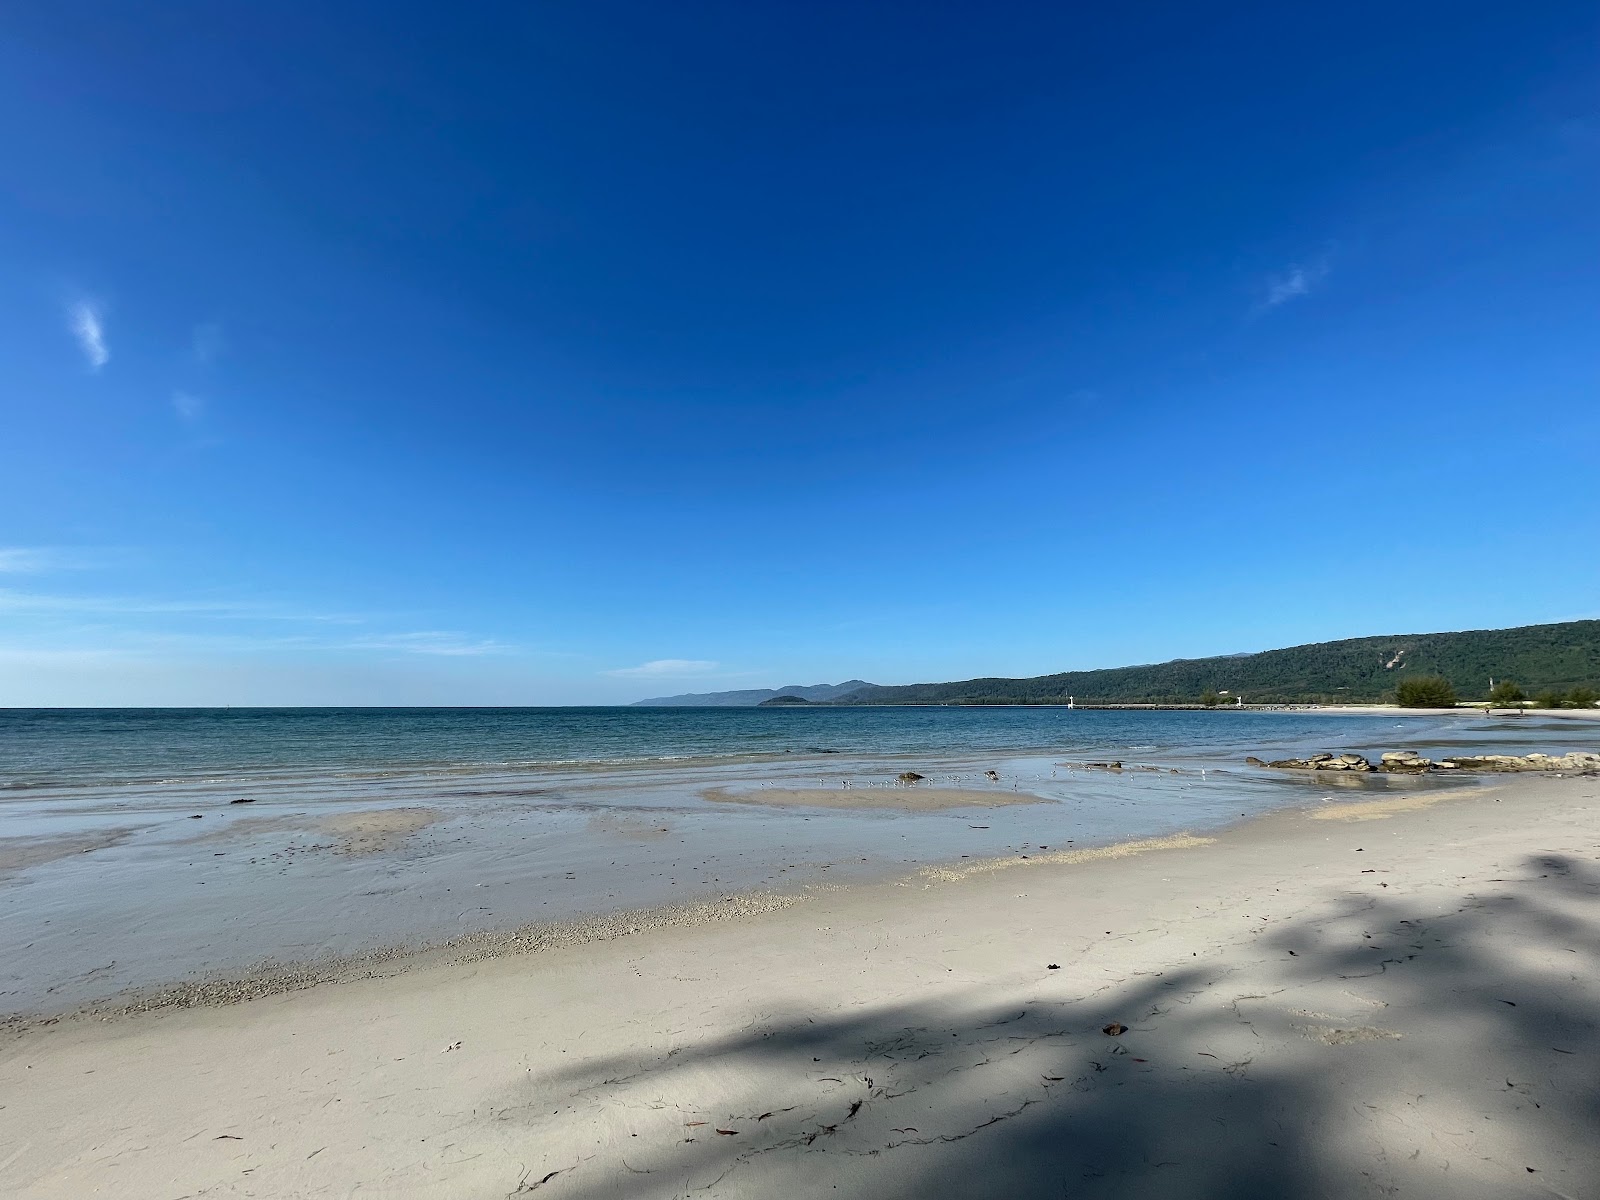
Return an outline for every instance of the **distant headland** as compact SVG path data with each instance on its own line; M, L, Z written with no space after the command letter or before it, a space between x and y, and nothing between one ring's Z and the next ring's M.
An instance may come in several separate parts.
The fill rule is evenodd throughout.
M754 689L653 698L636 702L636 706L759 707L766 701L786 696L812 702L831 702L864 689L876 686L859 679L852 679L839 684L789 685L774 689Z
M1239 706L1246 704L1334 704L1411 703L1407 695L1426 696L1434 707L1473 701L1509 707L1530 704L1546 708L1594 708L1600 684L1600 619L1490 630L1385 635L1302 645L1260 652L1018 678L983 678L954 682L885 686L854 679L841 683L684 695L638 701L645 706L741 706L930 704L934 705Z

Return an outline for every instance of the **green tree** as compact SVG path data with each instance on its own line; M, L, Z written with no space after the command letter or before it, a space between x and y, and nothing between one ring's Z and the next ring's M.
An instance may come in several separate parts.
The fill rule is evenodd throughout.
M1545 709L1560 709L1566 701L1566 697L1561 692L1551 689L1546 689L1537 695L1534 702L1538 707Z
M1522 702L1526 697L1522 689L1515 683L1509 680L1502 680L1493 686L1489 694L1489 701L1491 705L1507 706Z
M1565 698L1566 705L1577 708L1592 708L1600 698L1600 694L1594 688L1580 685L1569 690Z
M1419 676L1400 681L1397 690L1397 701L1400 706L1421 708L1434 707L1454 707L1457 702L1456 693L1449 681L1439 676Z
M1201 700L1202 704L1209 708L1217 706L1219 702L1219 696L1213 689L1206 689L1201 696Z

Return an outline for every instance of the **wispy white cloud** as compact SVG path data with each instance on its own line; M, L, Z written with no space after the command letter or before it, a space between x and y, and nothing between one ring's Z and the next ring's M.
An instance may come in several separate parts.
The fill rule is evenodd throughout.
M186 421L194 421L199 419L205 411L206 403L203 398L186 391L179 390L172 393L172 404L179 417Z
M0 589L0 613L48 616L158 616L167 615L262 621L295 621L313 623L359 624L364 619L354 615L313 613L258 602L221 600L173 600L120 596L95 596L50 594Z
M342 643L345 649L392 651L416 654L443 656L477 656L507 652L511 647L491 639L480 639L452 631L417 631L403 633L379 634Z
M15 669L55 669L64 666L97 666L131 657L128 652L118 649L95 647L44 648L0 644L0 664Z
M195 658L222 656L270 656L360 652L449 657L474 657L512 652L516 648L496 641L445 631L404 632L356 637L332 636L326 632L290 629L282 632L221 627L152 628L96 618L96 614L78 613L79 621L29 627L19 623L0 631L0 653L44 653Z
M53 569L53 552L47 549L18 547L0 547L0 573L33 574Z
M1308 294L1326 278L1330 270L1329 259L1325 256L1309 263L1293 263L1281 274L1270 279L1261 305L1262 309L1271 309Z
M77 341L89 364L92 371L99 371L109 360L110 354L105 337L103 315L99 306L91 301L81 300L70 305L68 311L69 329Z
M704 675L717 671L720 664L714 661L675 659L662 659L650 661L633 667L612 669L603 673L611 676L639 678L673 678Z
M102 556L86 551L53 547L0 547L0 574L39 574L53 571L82 569L97 566Z
M277 601L218 597L169 597L0 587L0 649L86 652L185 657L228 655L267 656L356 653L457 658L512 654L547 654L551 652L454 630L395 628L404 617L396 614L320 612ZM17 577L71 565L93 565L72 553L44 548L0 547L0 570Z

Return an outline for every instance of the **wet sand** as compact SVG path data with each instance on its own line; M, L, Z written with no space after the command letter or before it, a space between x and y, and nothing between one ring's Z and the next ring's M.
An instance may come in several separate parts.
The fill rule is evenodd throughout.
M1374 800L1348 802L1315 810L1308 814L1311 819L1329 821L1361 821L1386 819L1398 813L1424 808L1440 802L1461 799L1471 794L1474 789L1454 789L1439 791L1423 792Z
M136 831L134 827L54 836L44 836L0 838L0 878L48 863L116 845Z
M440 820L442 816L439 810L431 808L394 808L343 813L318 821L319 829L340 839L335 852L345 855L379 854L402 847L413 835Z
M1061 861L1047 855L950 880L917 872L890 883L812 892L764 910L617 929L609 940L488 947L484 955L226 1005L38 1026L0 1046L0 1192L31 1200L110 1192L134 1200L181 1195L495 1197L532 1193L571 1200L760 1197L1160 1197L1164 1200L1388 1195L1476 1199L1589 1195L1600 1168L1592 1126L1600 1080L1600 779L1507 777L1418 803L1412 791L1273 814L1195 838L1168 837Z
M1266 772L1215 757L1173 757L1104 770L1086 753L1080 761L1053 756L919 756L915 761L847 758L479 773L466 788L460 774L384 776L357 786L342 778L245 789L222 782L178 782L165 792L91 790L47 798L28 792L2 810L30 864L0 875L0 1017L62 1013L86 1004L117 1003L121 994L249 993L247 978L342 978L350 964L388 965L418 950L537 927L577 927L608 914L675 909L732 895L789 895L897 878L932 867L962 872L983 861L1018 862L1184 832L1200 835L1280 806L1440 790L1441 779ZM1510 749L1571 749L1562 731L1529 725ZM1470 728L1432 731L1419 746L1426 753L1444 736L1480 739ZM895 780L906 769L928 777L908 788ZM1499 741L1471 741L1471 750L1504 748Z
M960 809L979 809L1049 803L1048 798L1030 792L916 786L847 788L782 788L774 787L737 790L726 788L710 788L700 793L705 800L721 804L737 804L779 808L878 809L912 812L938 812Z
M921 869L920 878L931 881L952 882L1005 870L1050 865L1074 865L1115 860L1156 851L1189 849L1212 844L1215 839L1182 833L1166 837L1134 840L1078 850L1061 850L1002 858L988 858L965 864L932 866ZM1039 851L1048 851L1050 847L1044 846Z

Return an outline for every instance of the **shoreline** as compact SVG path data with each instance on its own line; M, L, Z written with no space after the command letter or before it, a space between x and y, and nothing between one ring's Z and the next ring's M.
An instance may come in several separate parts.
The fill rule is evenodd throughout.
M775 911L805 902L810 895L755 892L725 897L721 902L692 900L684 903L597 913L567 921L538 922L511 929L475 932L440 941L403 943L347 954L283 961L267 961L245 971L180 979L127 991L63 1011L17 1012L0 1016L0 1049L6 1040L23 1039L43 1029L85 1022L107 1023L196 1009L227 1009L271 998L362 981L393 980L421 971L469 965L495 959L527 957L558 950L579 948L664 929L686 929Z
M912 702L850 705L826 702L794 707L816 709L854 708L858 709L927 708L992 709L1045 709L1065 711L1265 713L1330 715L1389 715L1423 717L1458 716L1535 716L1600 721L1600 709L1546 709L1530 706L1488 706L1485 701L1449 708L1421 708L1379 703L1335 705L1285 701L1238 705L1222 703L1211 706L1198 703L1024 703ZM781 711L794 711L786 707Z
M871 889L942 885L1017 868L1046 868L1115 861L1154 851L1197 848L1213 844L1220 837L1295 814L1318 820L1369 820L1471 796L1505 782L1507 777L1452 779L1460 787L1419 789L1361 799L1331 795L1237 817L1198 835L1188 830L1158 835L1138 835L1066 848L1035 847L1032 852L960 856L861 881L834 883L816 880L791 893L762 888L736 891L716 898L692 897L680 902L589 912L570 918L473 931L446 938L413 938L348 952L293 958L269 957L242 968L181 976L121 990L92 1001L59 1008L21 1009L0 1014L0 1038L20 1038L42 1028L82 1021L103 1022L196 1008L226 1008L267 998L366 980L396 979L419 971L583 947L667 929L689 929L803 905L825 895L858 893ZM362 842L375 830L380 838L397 828L424 827L434 819L413 818L414 810L398 809L402 821L392 824L381 809L323 821L324 828L347 830ZM875 808L880 797L865 790L826 793L840 808ZM803 791L772 799L760 792L724 802L753 806L796 804ZM1001 806L1047 803L1042 797L1009 793L973 794ZM365 855L385 848L345 843L335 853ZM915 792L880 789L882 799L892 804L915 796ZM1333 788L1363 777L1335 777L1317 781ZM1366 782L1391 783L1387 777L1374 776ZM937 812L941 797L930 789Z
M953 870L987 859L1026 858L1184 832L1204 835L1275 808L1453 785L1442 778L1258 771L1231 757L1249 743L1295 758L1314 749L1403 745L1434 755L1514 748L1565 751L1580 741L1573 723L1367 718L1317 722L1315 713L1230 724L1188 719L1213 731L1176 748L1126 739L1117 750L1075 733L1070 748L1020 757L969 746L941 753L851 755L757 767L746 764L513 781L498 775L440 792L436 778L393 775L381 790L270 793L209 789L150 804L139 794L9 805L0 868L0 1021L38 1018L172 992L257 994L391 967L419 951L524 934L540 943L580 941L621 913L663 914L727 896L774 896L901 878L934 863ZM907 766L925 777L908 788L895 778Z
M1122 859L1152 851L1208 845L1216 839L1183 831L1163 836L1137 837L1046 853L969 856L919 866L914 870L861 882L810 884L795 892L739 891L716 899L693 898L677 903L596 912L565 920L533 922L511 928L476 931L445 939L405 941L354 952L285 960L269 959L241 970L178 978L124 990L91 1002L60 1009L22 1010L0 1014L0 1045L46 1028L82 1022L102 1023L190 1009L225 1009L269 998L360 981L397 979L417 972L507 958L520 958L599 944L669 929L685 930L720 922L735 921L801 905L827 895L858 894L870 889L934 886L1015 868L1060 866ZM1244 827L1283 812L1311 811L1312 805L1241 818L1221 831ZM1471 789L1440 794L1446 799ZM1383 805L1392 799L1367 802Z

